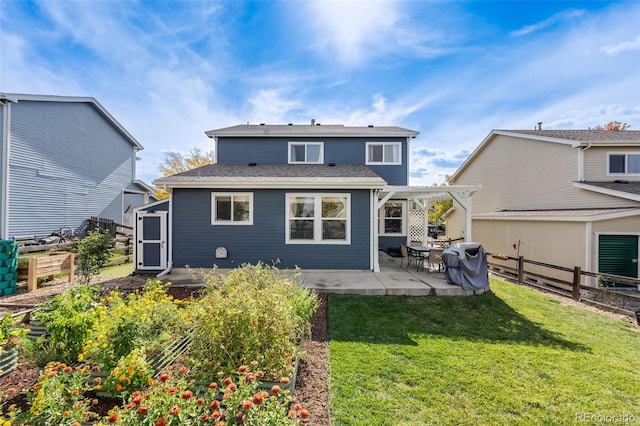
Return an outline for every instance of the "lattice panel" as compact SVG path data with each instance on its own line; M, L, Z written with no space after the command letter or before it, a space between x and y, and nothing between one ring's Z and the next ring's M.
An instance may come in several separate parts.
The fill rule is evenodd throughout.
M410 206L409 213L409 221L408 232L409 242L414 242L414 241L427 243L423 241L425 234L425 222L426 224L425 212L413 203L414 202L409 201Z

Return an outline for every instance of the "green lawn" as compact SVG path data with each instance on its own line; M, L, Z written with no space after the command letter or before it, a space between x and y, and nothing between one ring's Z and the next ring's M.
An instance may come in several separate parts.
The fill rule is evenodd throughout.
M329 308L331 410L334 425L429 425L584 424L588 416L633 416L640 423L640 331L638 327L559 302L532 290L491 279L492 292L472 297L377 297L330 295Z

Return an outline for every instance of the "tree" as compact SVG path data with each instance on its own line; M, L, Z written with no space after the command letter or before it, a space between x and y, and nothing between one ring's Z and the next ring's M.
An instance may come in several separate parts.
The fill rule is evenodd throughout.
M429 223L437 224L441 218L453 205L453 200L447 199L448 200L436 201L432 202L432 209L429 209L428 216ZM452 185L452 181L451 176L447 175L445 177L445 183L439 185L435 184L432 186L448 186Z
M624 131L626 130L631 126L626 123L622 123L618 121L612 121L604 125L599 125L594 128L594 130L616 131Z
M77 242L77 264L81 282L86 285L90 284L92 276L98 273L100 269L109 258L109 251L113 245L113 241L109 234L95 230L89 232L85 238Z
M164 161L159 167L159 171L165 176L177 174L209 164L213 164L215 163L213 150L205 153L204 153L198 148L192 148L189 152L185 153L175 150L166 151ZM164 199L169 197L169 193L163 189L156 188L156 196L160 199Z

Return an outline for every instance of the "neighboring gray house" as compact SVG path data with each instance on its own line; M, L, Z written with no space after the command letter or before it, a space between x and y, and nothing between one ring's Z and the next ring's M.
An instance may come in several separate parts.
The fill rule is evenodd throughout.
M133 208L154 200L152 188L135 178L136 153L143 148L97 100L91 97L73 97L0 93L0 238L5 239L26 236L45 236L65 225L81 232L87 218L94 216L109 218L123 225Z
M313 122L309 125L240 125L205 132L215 141L216 163L156 180L154 184L171 192L170 199L137 209L135 269L142 271L167 270L172 267L235 267L244 263L277 262L278 267L315 269L379 270L378 250L399 249L401 244L409 243L408 225L410 200L418 200L424 208L428 208L427 200L456 195L463 203L475 188L408 188L409 143L419 132L395 126L348 127L341 125L321 125Z

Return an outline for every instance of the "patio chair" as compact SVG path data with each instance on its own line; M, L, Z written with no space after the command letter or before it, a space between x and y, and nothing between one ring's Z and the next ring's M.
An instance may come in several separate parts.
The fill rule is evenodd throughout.
M424 262L427 258L423 252L416 250L412 249L411 247L407 247L408 258L407 267L406 269L408 269L412 262L415 263L417 272L419 271L421 264L424 270Z
M406 260L407 262L407 269L408 267L409 262L407 246L403 244L402 243L400 247L401 253L401 262L400 267L402 267L404 261Z
M443 263L442 254L444 250L441 248L432 248L429 253L429 258L428 262L429 264L429 269L433 264L437 264L438 268L438 272L441 272L441 267L442 269Z

